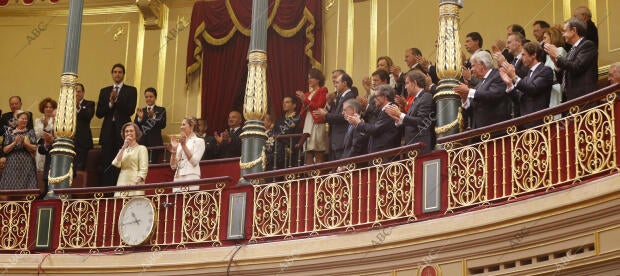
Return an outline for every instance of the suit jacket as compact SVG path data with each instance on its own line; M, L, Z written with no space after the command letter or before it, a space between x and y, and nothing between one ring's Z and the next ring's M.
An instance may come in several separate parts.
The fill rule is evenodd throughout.
M203 138L205 142L205 150L201 159L201 160L205 160L214 159L217 157L217 142L213 136L205 135Z
M133 115L135 111L137 102L137 89L134 87L127 84L123 84L117 98L116 102L110 109L109 102L110 95L113 89L113 86L104 87L100 91L96 112L96 116L103 119L100 136L99 144L115 143L120 143L123 141L110 141L114 135L120 135L120 130L124 123L131 122L131 115Z
M418 63L408 70L407 73L401 73L396 82L395 88L396 94L396 95L400 95L404 97L407 97L407 92L405 88L405 80L406 74L410 72L416 70L425 73L425 70L421 67L422 66Z
M436 66L435 65L431 65L429 68L429 72L428 73L432 80L432 81L434 84L438 84L440 80L437 74Z
M592 20L589 20L585 23L587 23L587 29L585 37L588 40L592 41L595 45L598 50L599 41L598 34L598 30L596 26Z
M571 100L596 90L597 89L598 73L598 66L597 62L598 56L598 51L596 45L591 41L584 39L576 46L572 48L566 57L561 56L557 58L556 63L558 68L563 74L563 92L566 96L566 100Z
M357 91L351 90L338 99L336 105L332 107L325 117L326 121L329 125L330 149L335 150L344 150L344 145L343 138L346 133L348 127L348 123L342 115L343 107L343 103L349 99L355 99L358 95Z
M76 116L76 126L74 138L74 142L76 147L91 149L93 146L93 139L90 124L95 112L95 103L84 99L80 105L80 109Z
M482 80L475 89L474 99L470 99L470 105L468 108L472 117L472 128L479 128L490 125L510 119L511 107L511 101L506 92L506 85L502 80L497 69L493 69L486 79Z
M413 144L419 142L425 143L426 147L419 152L424 153L431 151L434 147L435 141L435 107L432 94L422 89L418 94L409 108L407 113L404 117L402 121L404 128L405 144Z
M379 115L375 123L360 122L357 126L361 131L369 136L369 141L368 152L371 153L389 149L400 146L401 136L401 131L395 124L394 120L384 111L380 111Z
M520 103L520 114L523 116L549 107L550 98L554 75L553 74L553 70L542 63L540 63L532 73L531 76L526 74L526 76L519 81L512 92L516 95Z
M218 152L218 157L222 158L237 157L241 156L241 141L240 136L243 130L242 131L243 126L241 126L235 131L229 132L231 139L231 143L225 142L219 145Z
M161 132L166 126L166 108L158 106L153 106L154 114L154 118L147 118L147 107L142 108L143 113L144 115L142 120L136 115L134 119L134 123L135 123L142 129L143 135L138 143L147 147L154 146L159 146L163 145L163 140Z
M351 126L352 127L347 127L347 131L344 138L344 150L343 154L341 158L346 158L353 157L361 155L366 154L368 149L368 136L360 130L362 128L358 128Z
M515 74L521 78L524 78L527 74L529 70L529 68L523 64L522 60L521 59L517 59L515 63L513 60L512 65L515 66Z

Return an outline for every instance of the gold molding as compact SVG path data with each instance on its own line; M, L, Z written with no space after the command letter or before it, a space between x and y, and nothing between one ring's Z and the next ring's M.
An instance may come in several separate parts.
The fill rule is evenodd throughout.
M370 22L370 43L369 60L369 73L373 72L376 68L375 62L377 58L378 38L377 39L378 30L377 32L378 24L378 0L371 0L370 3L371 7Z
M352 75L353 67L354 39L354 15L355 17L354 8L354 4L353 0L348 0L347 15L347 41L346 56L346 60L345 71L350 75Z
M23 9L17 10L12 10L3 12L3 16L23 16L27 17L40 16L53 16L68 17L68 9L41 9L43 10L32 9L32 7L28 7ZM89 8L85 7L83 10L83 15L101 15L114 14L133 13L140 12L137 6L133 5L118 5L120 6L98 7Z
M563 0L563 21L570 19L572 16L571 4L571 0Z
M137 29L136 52L135 71L134 81L133 83L137 90L141 91L142 76L143 66L144 49L145 43L145 28L143 27L145 23L143 17L139 15L139 20ZM129 25L128 30L127 37L129 37ZM142 95L139 91L137 95ZM129 49L129 45L127 45L127 50Z
M156 104L163 106L163 98L165 97L164 88L165 81L166 61L168 46L168 42L167 35L169 31L169 17L170 11L166 4L162 2L160 9L160 16L161 24L159 44L160 45L157 50L158 56L158 68L156 85L158 93L158 96L156 100ZM178 30L179 22L177 19L177 23L174 30ZM176 36L175 40L178 40L179 32L175 32Z
M611 42L611 40L612 36L610 31L612 27L610 24L610 20L611 21L609 18L610 16L609 7L609 0L606 0L605 13L605 19L607 26L607 43L608 51L609 53L613 52L620 51L620 47L612 49ZM600 68L599 70L599 75L600 73Z
M598 1L594 0L588 0L588 6L591 11L592 15L592 16L591 20L596 24L598 25L597 7L596 2Z

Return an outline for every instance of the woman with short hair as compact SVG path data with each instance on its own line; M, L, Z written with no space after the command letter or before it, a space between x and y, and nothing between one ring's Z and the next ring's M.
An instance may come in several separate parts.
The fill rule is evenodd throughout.
M37 189L36 167L33 155L37 148L35 135L33 130L28 128L28 124L30 117L28 112L22 110L18 110L13 114L16 124L14 128L8 128L4 135L3 144L2 149L5 155L6 159L4 170L0 178L0 190Z
M140 128L134 122L128 122L122 126L121 135L124 140L123 145L112 162L113 166L120 168L120 172L116 186L129 186L143 184L144 185L148 170L148 152L145 146L139 144L138 142L142 135ZM144 191L129 191L125 194L130 196L139 195L144 195ZM117 197L124 195L124 192L116 192L114 196Z

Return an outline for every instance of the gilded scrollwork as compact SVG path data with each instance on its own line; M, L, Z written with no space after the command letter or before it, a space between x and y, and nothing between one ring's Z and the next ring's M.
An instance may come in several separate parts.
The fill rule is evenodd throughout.
M260 237L267 237L279 235L285 235L290 233L290 205L291 199L290 184L284 183L269 183L269 184L254 186L254 202L253 239Z
M339 227L345 227L351 225L352 195L352 184L350 180L352 178L350 173L342 174L331 174L322 179L318 180L318 184L316 187L314 199L315 203L314 208L314 218L315 216L314 230L333 229Z
M0 201L0 250L12 250L17 249L24 250L28 250L27 240L30 221L30 213L31 201Z
M595 108L587 110L575 117L577 128L576 135L575 152L579 166L577 172L577 176L581 176L600 172L606 169L612 168L616 166L615 158L614 127L613 120L611 116L613 104L608 103L600 108Z
M483 203L487 201L487 166L485 156L480 149L474 146L467 146L453 150L448 151L449 159L449 183L448 210L460 207L468 206Z
M220 214L220 207L221 203L220 199L221 193L220 189L213 191L200 191L200 192L184 194L183 213L183 234L182 243L195 242L219 241L218 237Z
M513 195L523 192L527 192L535 190L542 186L546 187L551 184L549 169L551 161L550 145L546 135L538 129L527 129L526 131L511 136L512 144L512 171L513 183L517 185L512 188Z
M394 162L385 167L378 176L376 183L376 193L377 215L378 220L394 219L404 217L410 217L414 216L413 212L414 190L414 180L413 166L408 166L399 162Z
M97 209L99 202L98 200L63 200L63 205L61 217L60 232L60 239L59 248L86 248L95 246L94 242L97 230L98 220L98 216Z

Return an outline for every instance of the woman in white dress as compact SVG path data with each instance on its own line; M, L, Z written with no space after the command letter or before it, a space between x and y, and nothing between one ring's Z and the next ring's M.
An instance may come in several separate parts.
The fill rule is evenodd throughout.
M124 140L124 144L113 161L112 160L112 165L120 169L120 173L117 182L116 186L127 186L144 184L144 182L148 172L148 152L145 146L139 145L137 141L141 138L142 133L139 127L135 123L129 122L122 126L121 135ZM140 195L144 195L144 191L127 191L126 195L131 196ZM124 194L124 192L116 192L113 196L118 197Z
M566 56L567 54L566 50L563 48L564 42L561 29L560 30L558 26L554 26L545 30L543 37L543 43L547 43L552 44L556 46L558 51L558 56ZM552 88L549 107L553 107L559 105L562 101L562 94L560 81L562 81L558 79L558 73L556 70L556 66L548 55L544 66L551 67L554 71L554 84ZM557 118L561 117L558 114L556 117Z
M187 117L182 120L181 127L181 132L178 137L171 137L171 142L168 149L171 153L170 165L173 170L176 170L174 177L175 182L179 181L196 180L201 178L200 162L205 150L205 144L204 139L198 137L196 134L198 130L198 122L196 118L192 117ZM190 186L189 191L198 190L200 186ZM173 188L173 192L180 192L182 188Z
M55 113L57 108L57 102L51 98L47 97L39 103L39 110L43 115L43 117L39 118L34 121L34 130L37 141L43 138L43 134L47 133L51 134L53 132L54 126ZM45 155L37 152L35 157L37 171L43 171L45 162Z

